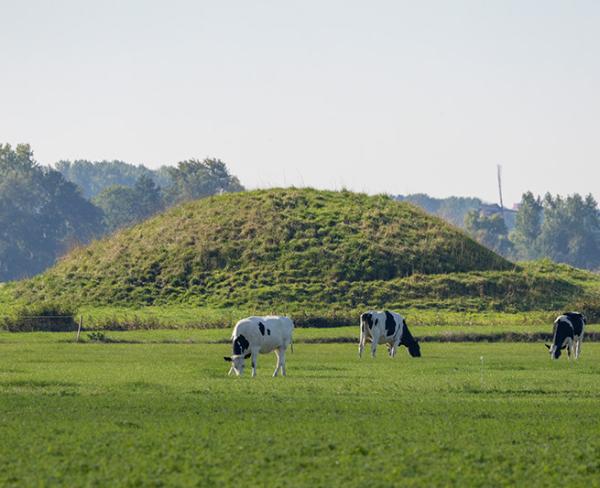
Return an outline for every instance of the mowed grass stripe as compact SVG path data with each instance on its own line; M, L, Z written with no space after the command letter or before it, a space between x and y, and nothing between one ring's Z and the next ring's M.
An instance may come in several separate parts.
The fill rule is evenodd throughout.
M541 344L425 344L421 360L401 354L391 361L386 355L358 360L354 344L305 344L287 357L289 377L272 379L275 355L260 356L259 375L256 379L226 377L227 367L221 357L230 349L224 344L82 344L33 342L1 344L0 368L0 484L18 486L44 485L163 486L227 486L245 484L264 486L419 486L529 484L540 486L554 483L598 486L600 465L600 382L600 344L585 344L579 362L551 361Z

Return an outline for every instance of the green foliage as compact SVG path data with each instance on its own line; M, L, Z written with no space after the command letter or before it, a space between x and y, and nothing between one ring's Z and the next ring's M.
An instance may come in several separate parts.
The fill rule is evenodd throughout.
M53 332L74 330L77 326L74 318L75 310L62 304L42 302L27 306L21 306L11 310L11 314L0 317L0 327L11 332L49 331Z
M105 225L108 231L112 232L121 228L127 227L142 221L163 209L163 204L160 190L155 184L152 179L147 176L141 176L136 182L133 187L121 186L112 186L105 189L93 199L93 203L103 211Z
M523 195L516 218L516 225L510 237L514 243L517 256L522 259L536 259L540 257L540 252L538 244L538 239L541 233L541 228L543 216L543 208L539 197L536 198L530 191Z
M383 196L372 197L348 192L330 192L305 189L276 189L220 195L181 205L134 227L75 251L42 276L18 285L18 294L33 302L41 297L52 297L78 304L139 306L181 303L219 308L237 307L255 310L271 310L277 307L314 308L334 304L354 310L358 306L422 300L429 288L436 288L429 297L436 301L454 298L459 291L443 291L438 274L458 273L454 281L470 280L459 273L491 270L512 273L515 266L444 223L414 207ZM481 284L468 287L476 297L481 296Z
M221 160L208 158L201 161L195 159L179 162L176 168L171 167L167 169L170 178L172 182L166 191L165 198L168 205L176 204L181 202L203 198L208 196L225 192L238 192L244 190L237 177L230 174L225 164Z
M35 161L29 144L21 144L14 149L9 145L0 145L0 282L19 279L35 275L53 265L57 259L71 249L109 232L137 223L162 210L164 205L226 191L239 191L243 189L237 178L231 175L222 161L210 159L200 162L192 160L180 163L179 168L165 168L151 170L141 165L136 166L119 161L61 161L56 164L56 170L41 166ZM93 198L94 204L85 198Z
M464 227L465 218L468 212L475 210L478 211L483 203L479 198L465 197L451 197L439 199L431 197L425 194L413 194L405 196L399 195L397 199L401 201L405 201L418 206L427 212L441 218L457 227Z
M91 342L104 342L102 343L112 342L110 338L107 337L104 333L95 331L97 332L92 332L87 334L88 340Z
M475 240L503 256L511 256L513 245L508 236L508 230L504 219L501 214L486 215L479 211L472 210L468 212L465 218L465 229Z
M19 342L20 333L4 339L0 333L0 412L0 486L239 486L241 472L247 485L326 486L595 486L598 477L600 444L599 403L600 345L585 343L579 362L550 361L543 344L422 344L423 358L410 360L403 349L393 361L382 354L375 360L357 358L356 344L298 344L288 358L288 378L270 378L275 362L274 355L260 356L257 379L226 377L227 367L222 358L231 349L229 344L111 344L52 342ZM364 419L378 419L376 426Z
M225 192L236 192L244 189L237 178L229 173L225 163L217 159L206 159L202 161L192 160L180 162L176 168L163 166L158 170L151 170L142 165L136 166L119 161L103 161L99 162L79 161L61 161L55 166L66 178L80 186L87 197L92 198L93 203L103 211L105 227L109 233L142 221L165 208L181 202L200 198Z
M56 258L71 248L88 242L103 231L101 211L84 199L75 185L65 180L59 172L38 165L34 159L30 146L25 144L19 145L13 150L10 145L0 145L0 281L13 280L33 275L53 264Z
M541 257L549 258L555 261L567 263L577 267L596 270L600 268L600 214L597 203L591 194L584 198L579 194L563 197L546 194L543 200L539 197L535 197L531 192L527 192L523 196L517 216L517 224L510 237L515 245L516 257L522 259L537 259Z
M63 160L56 163L55 167L68 180L79 186L86 198L91 199L106 189L115 186L133 187L140 178L151 178L159 187L167 187L171 182L165 170L151 170L142 165L135 165L120 161L101 161L93 162L85 160L67 161Z
M386 197L370 197L358 194L289 189L229 194L189 203L84 249L78 249L41 277L0 288L0 307L18 297L23 303L57 299L78 306L85 316L86 326L114 329L136 329L185 326L204 327L230 327L239 317L250 314L289 313L300 324L331 326L353 323L363 308L391 308L401 310L448 312L464 313L536 311L557 312L572 307L583 298L599 296L600 282L598 275L545 261L514 266L440 221L407 204L396 202Z
M584 268L593 269L600 267L600 217L597 204L591 194L584 198L577 194L563 198L548 194L544 197L543 204L544 216L538 240L542 255L546 256L556 261L563 262Z

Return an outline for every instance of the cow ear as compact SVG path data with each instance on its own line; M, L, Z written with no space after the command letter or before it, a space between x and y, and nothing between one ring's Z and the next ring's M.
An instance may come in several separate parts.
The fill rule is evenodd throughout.
M224 359L225 361L230 362L232 361L232 358L230 357L226 357L225 355Z
M563 350L568 346L564 345L566 346L561 347L561 350Z
M245 359L247 359L251 357L251 353L249 353L245 355L244 358Z
M544 344L549 350L551 346L547 344Z

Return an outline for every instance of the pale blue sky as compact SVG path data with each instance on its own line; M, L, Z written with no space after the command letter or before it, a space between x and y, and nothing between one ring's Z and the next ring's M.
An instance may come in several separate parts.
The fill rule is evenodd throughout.
M524 190L593 193L600 198L600 1L326 1L64 1L0 0L0 142L31 142L39 162L52 163L60 159L119 159L155 167L187 158L213 156L223 159L248 187L297 184L325 188L346 188L373 193L428 193L435 196L469 195L496 200L495 165L503 164L506 202L516 202Z

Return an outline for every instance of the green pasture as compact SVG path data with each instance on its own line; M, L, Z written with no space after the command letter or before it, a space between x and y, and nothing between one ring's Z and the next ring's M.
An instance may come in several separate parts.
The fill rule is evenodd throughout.
M0 486L377 486L600 486L600 344L585 342L579 362L551 361L540 343L426 343L421 359L410 359L403 348L393 361L385 355L358 360L355 344L306 344L300 340L329 333L351 334L352 329L297 329L295 353L288 355L288 378L271 378L275 355L260 356L258 377L229 378L223 356L229 352L229 345L210 343L227 336L226 330L198 330L109 332L105 335L132 343L72 343L72 333L0 333Z
M105 341L110 343L139 344L211 344L229 341L231 336L231 329L207 329L187 328L167 329L117 331L119 330L106 330L100 331ZM466 335L473 338L480 336L482 341L498 341L495 335L552 333L552 323L514 324L509 322L499 324L450 326L446 325L414 325L409 327L416 339L432 340L436 342L460 338ZM354 340L358 343L359 325L337 327L317 328L295 328L293 341L297 344L319 342L348 342ZM60 343L75 342L77 332L45 332L15 333L0 331L0 344L13 343ZM586 337L600 333L600 324L588 324L585 329ZM98 331L84 331L80 335L80 342L93 342L91 335ZM514 341L519 339L507 337L499 340Z

